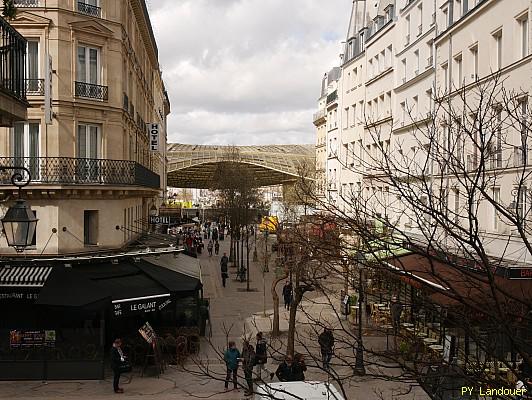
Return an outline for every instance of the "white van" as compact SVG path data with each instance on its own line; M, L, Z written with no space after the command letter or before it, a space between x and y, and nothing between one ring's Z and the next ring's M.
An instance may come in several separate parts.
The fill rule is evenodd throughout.
M294 400L298 399L313 400L345 400L338 390L330 383L314 381L305 382L301 381L295 382L278 382L259 385L256 390L254 400L269 400L273 399L284 400Z

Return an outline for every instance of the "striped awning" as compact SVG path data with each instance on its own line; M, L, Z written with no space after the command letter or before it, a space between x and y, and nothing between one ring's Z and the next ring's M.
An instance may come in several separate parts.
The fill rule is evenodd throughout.
M49 266L5 266L0 268L0 286L13 286L36 287L43 287L53 268Z

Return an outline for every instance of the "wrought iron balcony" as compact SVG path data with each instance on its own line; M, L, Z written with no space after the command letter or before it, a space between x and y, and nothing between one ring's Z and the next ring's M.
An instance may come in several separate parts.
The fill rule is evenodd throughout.
M106 86L99 85L83 82L75 81L75 96L80 97L94 99L104 101L108 101L108 87Z
M39 7L40 5L40 0L14 0L14 5L17 7Z
M27 42L25 38L19 33L4 19L0 17L0 85L4 91L18 99L24 101L26 100L25 69L26 48Z
M26 91L27 95L44 95L44 79L27 79L25 80L26 86Z
M135 161L60 157L0 157L0 166L21 167L27 168L31 174L32 184L43 184L66 185L74 184L83 185L115 185L142 186L156 189L160 187L160 176ZM10 174L0 172L0 185L11 185Z
M78 11L79 12L84 14L87 15L99 18L101 18L101 8L93 5L88 4L82 1L78 1L77 5Z

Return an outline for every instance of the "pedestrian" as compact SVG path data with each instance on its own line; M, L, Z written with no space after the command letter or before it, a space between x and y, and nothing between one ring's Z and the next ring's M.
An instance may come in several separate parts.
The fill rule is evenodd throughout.
M257 380L262 380L261 375L262 369L269 373L272 379L274 374L269 371L266 365L268 360L267 346L267 342L264 338L262 332L258 332L256 336L256 345L255 349L256 361L255 374Z
M119 383L121 371L121 366L126 362L126 358L121 348L122 342L120 338L116 338L113 343L110 356L111 362L111 367L113 371L113 388L115 393L122 393L125 391L119 387Z
M292 368L293 360L291 356L290 355L286 355L285 360L280 364L279 365L275 373L280 382L288 382L292 380Z
M242 359L245 379L248 386L245 392L245 396L249 396L253 394L253 368L255 364L256 358L255 352L253 346L245 339L243 346L242 355Z
M214 242L218 241L218 229L216 228L214 228L212 234L212 238Z
M213 249L213 244L212 240L210 240L207 247L208 247L209 258L210 257L212 257Z
M221 272L223 287L226 287L226 280L228 277L228 264L229 260L225 252L220 261L221 268Z
M215 255L218 255L219 253L220 244L219 244L218 240L216 240L214 246L215 251Z
M304 358L303 354L298 354L294 355L294 360L292 366L291 377L291 381L304 381L305 377L304 373L307 369Z
M238 365L240 358L240 353L236 347L235 341L231 341L227 344L229 345L228 349L224 352L224 360L226 364L226 370L227 368L225 383L225 389L228 390L229 381L232 374L232 379L234 387L234 390L238 390L237 376L238 370Z
M397 334L398 329L400 325L401 313L402 315L403 308L402 304L399 303L397 297L392 295L390 309L390 313L392 318L392 322L394 329L394 334Z
M318 338L318 344L319 342L321 352L323 365L323 369L327 371L330 367L330 362L332 358L333 354L334 342L334 336L331 330L327 328L325 328Z
M284 286L283 289L283 293L284 305L285 309L289 310L292 300L293 294L292 283L289 281L287 281Z

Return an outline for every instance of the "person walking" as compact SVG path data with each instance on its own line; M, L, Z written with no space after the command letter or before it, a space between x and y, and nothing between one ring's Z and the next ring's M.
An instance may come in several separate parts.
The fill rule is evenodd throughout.
M255 364L256 358L255 352L253 346L246 340L243 345L242 355L242 359L245 379L248 386L245 392L245 396L249 396L253 394L253 368Z
M292 300L293 293L292 284L290 281L287 281L284 286L283 289L283 293L284 305L285 309L289 310Z
M218 255L219 253L220 244L219 244L218 240L216 240L214 246L215 251L215 255Z
M225 389L228 390L229 381L232 374L233 387L234 385L234 390L238 390L237 375L240 356L240 352L238 350L234 341L231 341L227 344L229 345L228 349L224 352L224 360L226 364L226 370L227 368L225 383Z
M332 358L333 354L334 342L334 336L331 330L327 328L325 328L318 338L318 344L319 342L321 352L323 365L323 369L327 371L330 369L330 362Z
M255 349L256 359L256 363L255 370L256 380L262 380L261 374L263 369L264 370L271 375L269 376L273 379L273 374L268 369L266 365L268 360L267 346L267 342L264 338L262 332L258 332L256 336L256 345Z
M280 364L279 365L275 373L275 377L276 375L280 382L288 382L292 380L292 368L293 360L291 356L290 355L286 355L284 361Z
M112 346L110 355L111 363L111 367L113 371L113 388L115 393L122 393L125 391L119 387L119 383L121 371L120 367L124 363L126 359L121 347L122 343L121 338L116 338Z
M291 381L304 381L305 377L304 373L307 369L304 358L303 354L298 354L294 355L294 360L292 365L291 376Z
M212 257L213 249L213 244L212 240L210 240L207 246L209 255L209 257Z
M400 324L401 315L403 310L403 306L399 303L397 298L396 296L392 296L391 300L390 309L390 313L392 318L392 322L394 330L394 334L396 335L398 331Z
M229 260L225 252L220 261L221 268L221 272L223 287L226 287L226 280L228 277L228 264Z

